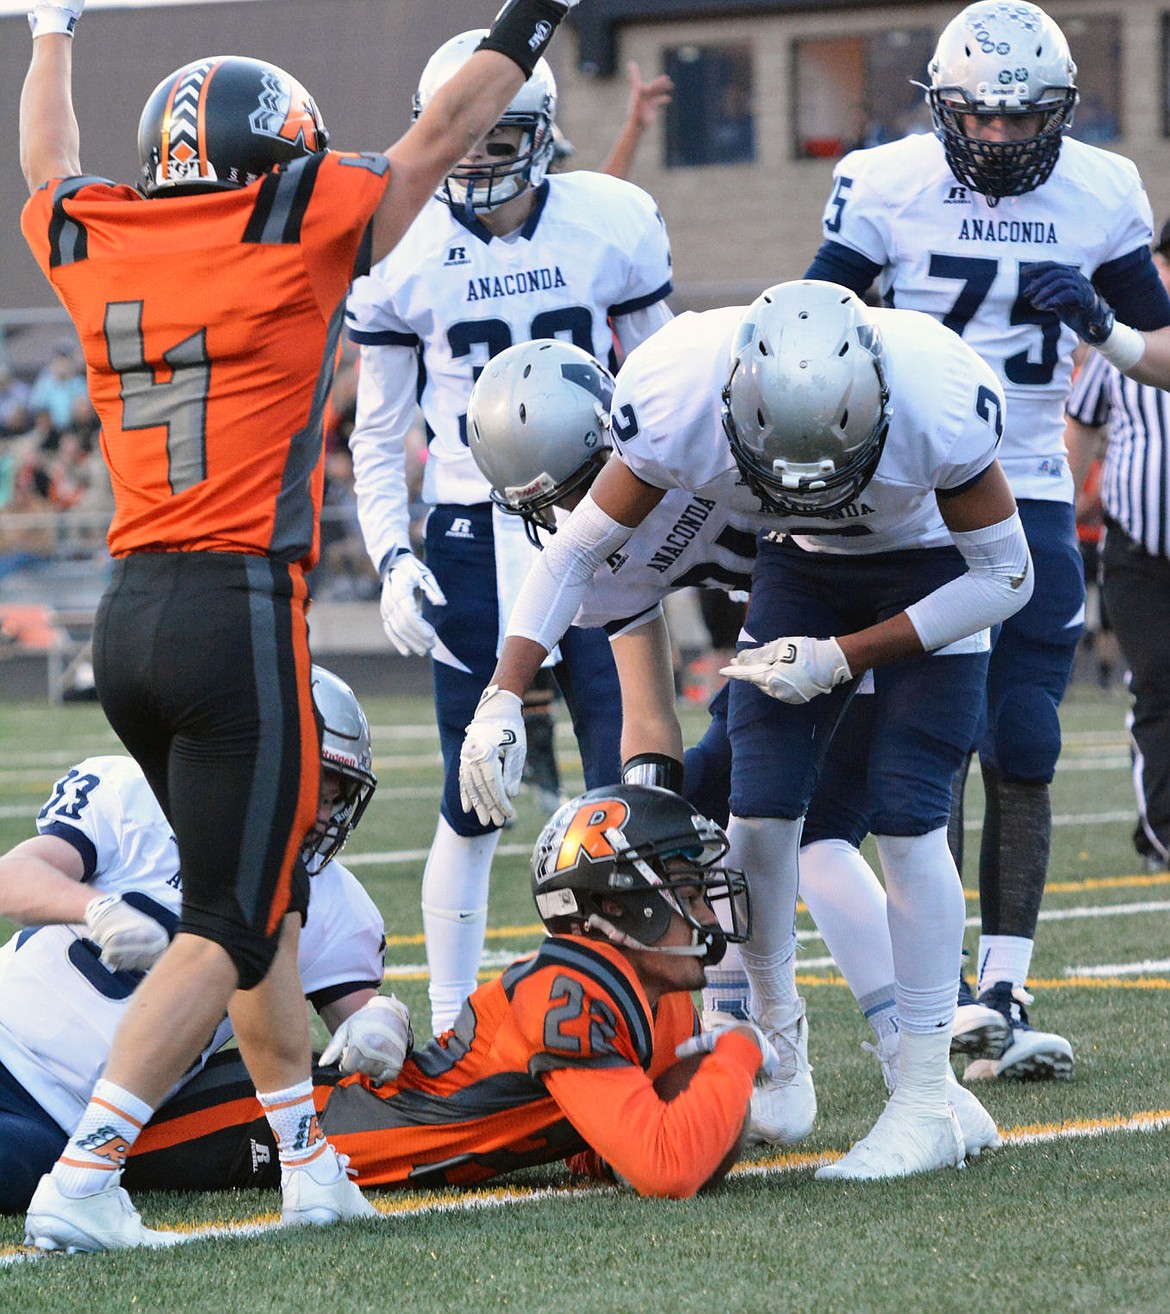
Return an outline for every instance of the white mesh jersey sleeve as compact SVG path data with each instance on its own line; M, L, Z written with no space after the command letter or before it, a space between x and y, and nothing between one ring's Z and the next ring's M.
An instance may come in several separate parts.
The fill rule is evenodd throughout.
M409 500L406 467L407 438L417 418L415 395L418 366L417 351L406 345L362 345L360 357L355 425L349 441L353 462L358 517L365 545L375 569L382 573L389 558L400 549L409 548Z
M353 874L339 862L333 860L312 878L312 899L299 943L298 965L304 990L307 996L332 987L350 984L357 986L380 983L383 977L384 920L373 900Z

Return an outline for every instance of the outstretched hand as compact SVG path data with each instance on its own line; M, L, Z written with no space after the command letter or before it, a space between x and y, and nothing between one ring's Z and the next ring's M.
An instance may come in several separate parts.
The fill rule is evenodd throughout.
M502 826L516 816L513 801L519 792L526 750L521 697L492 683L486 688L480 700L474 717L467 729L460 754L459 783L461 805L466 812L474 811L482 825Z
M642 81L639 65L631 59L627 66L630 89L628 105L628 119L635 122L642 129L649 128L655 121L661 108L671 101L674 84L668 75L663 74L646 83Z
M720 674L751 683L769 696L790 704L804 704L851 678L853 674L836 639L821 639L801 636L780 638L759 647L740 651L729 666L721 668Z

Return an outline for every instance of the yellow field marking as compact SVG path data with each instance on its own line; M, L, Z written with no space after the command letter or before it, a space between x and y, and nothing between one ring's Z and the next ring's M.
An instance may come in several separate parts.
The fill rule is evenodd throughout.
M1116 988L1134 990L1170 990L1170 978L1161 976L1121 977L1074 976L1061 978L1035 978L1028 981L1029 988L1058 989L1089 989ZM842 976L832 973L797 973L795 980L799 987L846 987L847 983ZM429 971L425 968L407 971L390 968L383 974L386 982L416 981L420 982L429 981ZM498 975L498 969L485 969L478 973L477 979L482 982L490 981Z
M1150 874L1137 874L1103 878L1088 878L1076 881L1049 881L1046 886L1046 893L1076 893L1110 889L1143 888L1170 885L1170 871ZM486 930L486 939L502 939L526 936L541 936L545 929L539 922L530 924L492 927ZM411 947L424 945L424 935L418 934L386 936L387 947ZM965 898L971 902L978 902L978 890L965 889ZM798 911L807 911L803 904L798 904Z
M500 1185L444 1195L432 1192L373 1197L373 1203L381 1215L392 1218L458 1212L625 1191L617 1186L589 1183L538 1187ZM1028 1145L1128 1132L1155 1133L1170 1128L1170 1108L1129 1114L1028 1124L1000 1131L1005 1145ZM771 1154L759 1160L739 1163L731 1169L730 1177L775 1176L821 1166L841 1158L844 1151L786 1152ZM266 1213L244 1221L207 1224L181 1224L171 1229L181 1234L182 1243L199 1240L249 1237L274 1231L281 1225L275 1213ZM0 1247L0 1266L50 1257L29 1247Z
M1056 978L1029 978L1028 989L1083 989L1110 988L1156 990L1170 990L1170 978L1159 976L1121 977L1105 977L1076 976ZM817 986L846 987L847 983L842 976L832 973L803 973L797 972L796 983L801 986Z

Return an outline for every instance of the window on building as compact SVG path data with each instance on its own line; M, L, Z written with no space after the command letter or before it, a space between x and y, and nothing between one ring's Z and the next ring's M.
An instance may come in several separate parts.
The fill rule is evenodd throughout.
M798 40L793 43L794 153L797 158L836 158L854 148L881 144L914 131L930 131L930 118L921 89L912 82L923 82L937 37L931 29L911 28L851 37Z
M1072 56L1078 67L1077 80L1080 98L1070 135L1088 143L1114 142L1121 136L1121 45L1120 22L1117 17L1061 17L1060 25L1067 38Z
M674 93L666 115L666 167L678 168L749 163L755 159L752 60L748 45L715 46L684 45L665 50L665 70L674 81Z

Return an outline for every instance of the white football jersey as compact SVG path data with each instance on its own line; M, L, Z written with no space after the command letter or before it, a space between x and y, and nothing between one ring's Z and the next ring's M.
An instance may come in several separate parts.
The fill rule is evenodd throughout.
M624 544L593 577L574 623L580 627L607 627L613 637L627 626L614 623L647 619L666 595L681 588L702 586L748 591L756 552L756 535L763 522L759 514L759 503L742 482L737 470L731 469L696 493L672 488Z
M428 428L429 447L422 490L425 502L470 505L489 501L489 485L470 455L466 435L466 409L474 381L488 360L516 342L557 337L571 342L606 362L614 345L609 321L662 301L671 291L670 251L666 232L653 200L635 185L604 175L582 171L552 176L538 194L537 207L522 228L504 238L495 237L478 221L468 225L444 203L432 198L394 250L351 288L346 315L350 337L359 344L416 347L421 350L419 402ZM364 524L368 548L375 555L380 534Z
M1076 334L1049 315L1039 315L1019 295L1020 275L1027 265L1050 260L1074 266L1089 277L1102 265L1151 243L1152 212L1135 165L1126 158L1066 137L1052 176L1036 190L989 205L986 198L957 181L947 164L941 142L930 133L847 154L838 164L823 220L824 236L885 267L878 288L896 307L926 312L953 329L996 371L1007 397L1007 411L1000 460L1017 497L1072 501L1073 491L1063 440L1063 406L1069 390Z
M0 949L0 1062L66 1132L76 1126L103 1066L127 1000L142 978L141 972L113 971L104 965L83 924L24 927ZM102 756L85 759L62 777L36 819L39 833L59 836L75 846L84 859L87 883L97 892L144 894L177 920L182 895L177 848L172 832L137 764L125 756ZM300 940L299 965L306 995L340 985L375 983L382 979L383 921L374 903L353 875L334 861L312 878L310 909ZM187 1076L191 1077L232 1034L226 1017Z
M754 507L753 520L772 535L789 534L805 550L836 553L869 553L951 545L952 539L938 511L935 490L958 489L983 472L993 462L1004 413L1003 393L991 368L957 337L928 316L906 311L876 310L872 314L881 331L885 367L892 400L889 432L873 478L853 503L834 513L812 517L764 513L745 487L738 485L739 508ZM730 369L730 343L745 310L744 306L680 315L630 355L617 379L611 412L611 431L617 451L635 474L652 485L704 494L712 485L725 489L728 473L737 471L721 422L721 391Z

